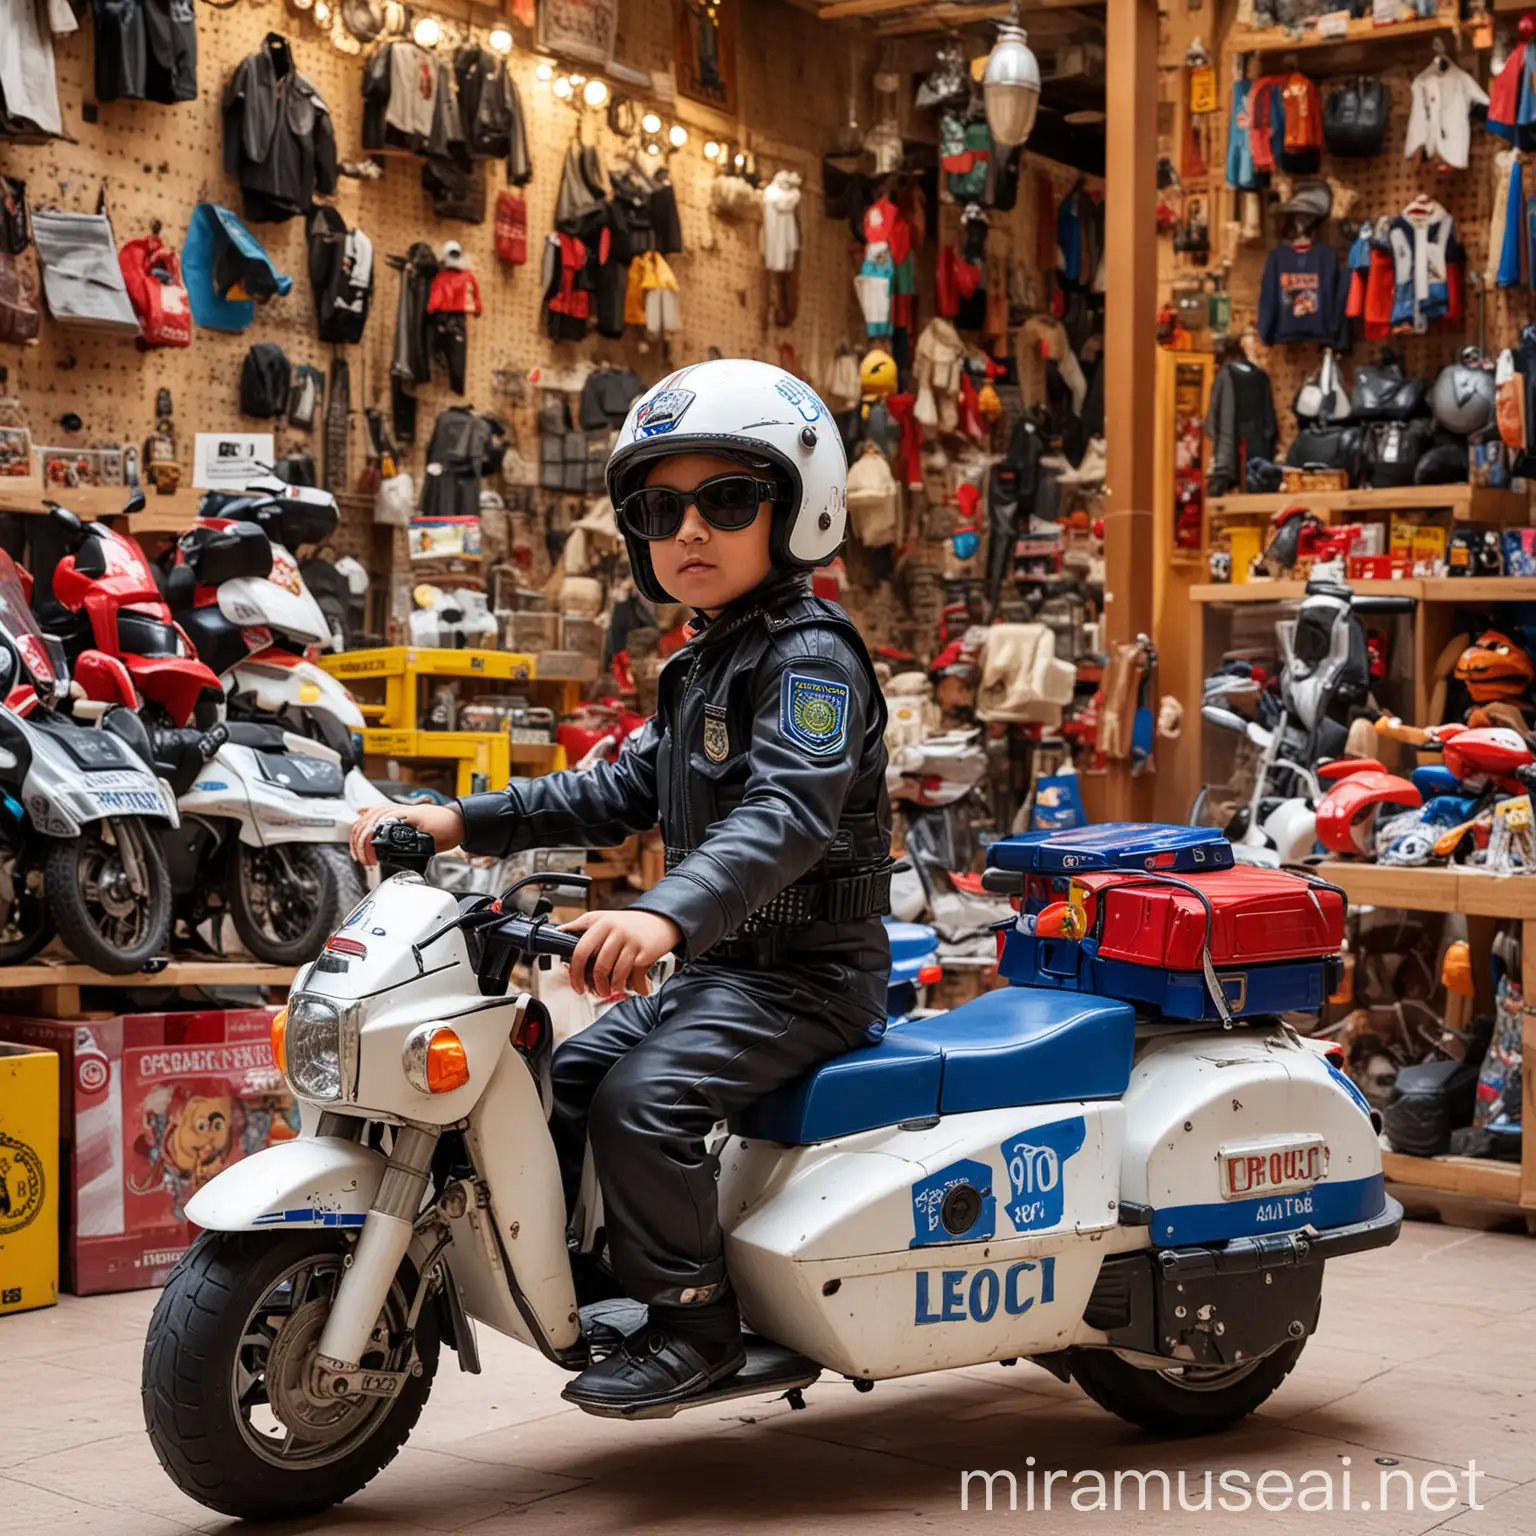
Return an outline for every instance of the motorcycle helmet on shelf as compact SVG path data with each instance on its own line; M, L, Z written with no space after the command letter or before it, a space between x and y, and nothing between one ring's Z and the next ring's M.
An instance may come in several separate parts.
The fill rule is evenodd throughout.
M1429 403L1435 420L1445 430L1463 437L1475 436L1487 431L1494 426L1496 388L1493 370L1485 366L1480 350L1469 346L1461 352L1459 359L1442 370L1430 390Z

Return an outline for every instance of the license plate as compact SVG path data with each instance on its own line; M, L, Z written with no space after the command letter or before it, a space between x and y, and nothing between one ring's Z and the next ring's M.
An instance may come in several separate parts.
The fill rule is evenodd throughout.
M1221 1192L1223 1199L1234 1200L1274 1195L1311 1188L1327 1177L1329 1149L1325 1138L1319 1134L1276 1137L1223 1145L1219 1150Z

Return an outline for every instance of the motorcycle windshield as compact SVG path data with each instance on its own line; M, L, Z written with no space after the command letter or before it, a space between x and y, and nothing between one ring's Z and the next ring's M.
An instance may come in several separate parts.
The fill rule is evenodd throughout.
M0 628L12 644L41 695L51 699L68 687L68 670L63 650L57 641L44 635L28 603L21 578L11 557L0 550Z

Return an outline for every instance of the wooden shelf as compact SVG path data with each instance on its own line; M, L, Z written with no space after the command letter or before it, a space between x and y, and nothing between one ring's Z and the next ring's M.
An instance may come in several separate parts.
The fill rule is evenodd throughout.
M296 973L296 968L242 960L173 960L158 972L143 971L114 976L73 961L45 959L17 965L0 966L0 991L52 986L147 987L258 986L289 987Z
M88 487L71 490L49 487L20 490L0 486L0 511L41 514L48 510L44 502L52 501L67 508L86 521L123 516L122 508L130 493L123 487ZM126 531L132 534L180 534L195 523L202 492L187 488L163 497L150 491L144 510L127 518Z
M1536 602L1536 578L1491 577L1487 578L1403 578L1395 580L1354 580L1347 583L1359 596L1380 595L1408 597L1422 602L1474 606L1503 602ZM1191 586L1188 599L1197 604L1241 604L1298 601L1306 594L1304 580L1272 580L1241 583L1204 583Z
M1284 28L1257 29L1234 27L1228 32L1223 51L1235 53L1280 54L1318 49L1421 40L1440 34L1452 33L1471 41L1471 31L1454 12L1444 12L1435 18L1404 21L1378 27L1370 18L1350 19L1342 35L1319 36L1315 26L1298 38L1287 34Z
M1393 1153L1383 1153L1384 1172L1389 1182L1419 1189L1434 1190L1482 1199L1495 1200L1518 1206L1521 1199L1521 1170L1519 1165L1485 1159L1456 1157L1422 1158Z
M1350 901L1357 904L1526 920L1536 919L1536 876L1501 876L1460 868L1407 868L1329 860L1316 867L1318 875L1344 889Z
M1212 516L1271 515L1299 505L1315 513L1334 512L1356 513L1406 511L1451 511L1456 520L1504 524L1525 524L1529 518L1530 502L1527 494L1464 485L1412 486L1395 490L1354 489L1339 491L1308 491L1292 493L1234 494L1209 499L1208 510Z

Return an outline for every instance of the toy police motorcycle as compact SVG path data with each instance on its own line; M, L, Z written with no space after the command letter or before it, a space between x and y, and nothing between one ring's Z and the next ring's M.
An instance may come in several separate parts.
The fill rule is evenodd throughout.
M756 1103L718 1148L727 1264L749 1326L746 1367L695 1398L627 1415L653 1416L740 1396L803 1392L826 1370L859 1382L1025 1357L1082 1387L1106 1409L1162 1433L1214 1432L1257 1408L1285 1378L1317 1324L1324 1261L1394 1241L1402 1210L1385 1192L1377 1139L1366 1103L1323 1053L1280 1023L1279 1012L1321 1005L1343 925L1338 889L1279 871L1234 868L1229 843L1209 829L1116 826L1009 838L992 845L986 883L1018 904L1002 928L1001 974L1014 982L942 1017L907 1021ZM149 1327L142 1384L148 1430L163 1465L184 1492L225 1514L262 1519L312 1514L358 1491L397 1453L425 1404L445 1341L466 1370L479 1370L472 1317L575 1371L642 1319L628 1301L580 1302L556 1157L549 1135L551 1031L541 1004L507 992L515 962L569 958L578 940L514 898L454 897L424 882L431 837L386 821L373 843L388 875L300 974L272 1033L278 1064L305 1110L303 1135L237 1162L194 1196L187 1215L207 1230L172 1274ZM589 1162L571 1232L589 1252L602 1222ZM546 886L582 877L530 876Z

